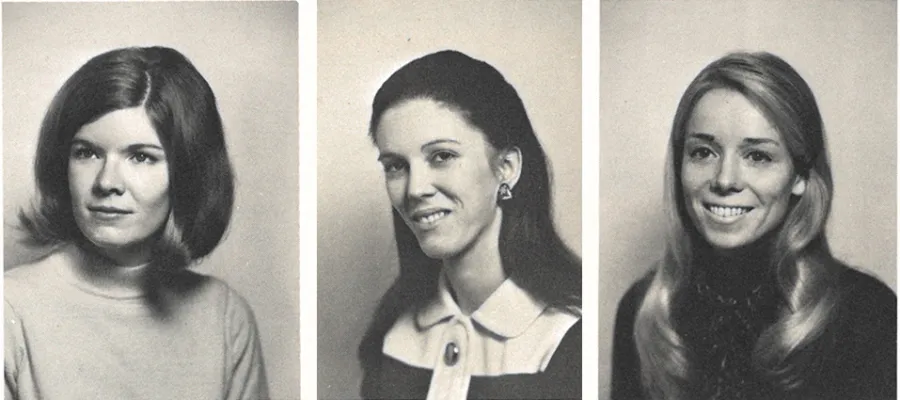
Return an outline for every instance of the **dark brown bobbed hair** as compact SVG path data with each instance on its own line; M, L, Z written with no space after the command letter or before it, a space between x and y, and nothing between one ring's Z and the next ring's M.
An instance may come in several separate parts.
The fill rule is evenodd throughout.
M74 219L68 183L68 160L71 141L80 128L115 110L142 107L146 112L166 152L170 185L169 190L172 209L154 252L154 260L160 268L175 269L186 267L193 261L206 256L218 245L226 230L231 216L234 194L233 174L227 152L222 124L213 92L205 79L185 56L173 49L164 47L133 47L113 50L94 57L76 71L63 85L54 97L42 122L34 166L37 194L32 208L19 213L20 226L28 233L27 244L48 246L66 243L86 243Z
M413 99L428 99L439 103L459 113L469 124L482 132L486 141L496 150L502 151L517 148L521 151L523 164L520 178L515 186L513 199L501 203L503 216L499 244L503 267L508 276L531 294L554 307L579 315L581 306L581 260L562 242L552 221L549 165L542 147L536 136L522 101L517 92L493 66L456 51L447 50L430 54L409 62L391 75L383 84L374 97L369 132L373 141L377 141L377 129L383 115L387 110ZM380 355L384 336L399 316L411 307L418 307L436 293L440 262L424 255L413 233L394 209L393 215L400 267L399 277L381 300L372 322L360 346L360 357L364 369Z

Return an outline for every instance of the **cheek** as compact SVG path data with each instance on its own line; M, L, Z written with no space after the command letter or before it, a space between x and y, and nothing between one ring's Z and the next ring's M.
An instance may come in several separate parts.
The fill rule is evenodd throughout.
M757 193L764 201L773 202L778 202L787 201L790 197L793 181L793 177L790 171L782 170L776 171L763 172L757 175L754 180L754 184Z
M695 192L703 187L708 181L708 174L705 168L687 164L684 164L681 171L681 182L683 194L689 197L693 197L694 193Z
M151 208L160 213L168 213L170 204L169 195L169 185L168 172L164 167L133 176L131 185L134 198L146 207Z
M70 163L68 170L68 183L70 194L74 200L86 197L91 190L96 174L89 167L82 165L71 165Z
M401 179L394 178L396 179L386 179L385 183L385 187L390 201L394 207L398 207L402 204L405 197L404 189L405 185L404 181Z

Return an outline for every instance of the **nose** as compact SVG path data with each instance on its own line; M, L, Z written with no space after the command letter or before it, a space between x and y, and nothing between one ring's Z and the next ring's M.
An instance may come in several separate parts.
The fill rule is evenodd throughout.
M97 174L94 184L94 191L96 195L106 196L115 194L120 195L124 193L124 182L119 169L118 162L107 157L103 162L101 167Z
M433 176L427 167L417 167L410 165L407 186L407 197L415 199L428 197L434 194L436 191L433 180Z
M742 179L739 161L732 157L723 157L718 165L718 169L714 178L711 183L711 189L715 192L721 194L726 194L732 192L740 192L742 189Z

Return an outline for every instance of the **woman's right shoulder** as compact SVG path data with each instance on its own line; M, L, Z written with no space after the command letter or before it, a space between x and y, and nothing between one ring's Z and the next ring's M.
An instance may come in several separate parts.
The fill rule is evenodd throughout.
M627 316L634 316L640 306L653 279L656 268L655 264L645 275L636 280L619 300L618 307L617 320Z
M32 261L14 266L4 272L4 292L8 294L10 290L26 289L31 290L41 287L45 287L47 280L55 278L58 274L58 269L65 261L55 252L51 252Z

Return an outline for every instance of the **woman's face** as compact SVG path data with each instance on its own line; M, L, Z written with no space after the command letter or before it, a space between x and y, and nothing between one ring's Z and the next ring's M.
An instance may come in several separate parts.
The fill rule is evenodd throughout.
M795 174L793 163L782 137L761 112L740 93L726 89L714 89L703 95L696 105L686 127L684 149L682 156L681 180L685 202L691 219L699 232L715 249L726 250L741 247L752 243L775 228L785 218L792 195L802 195L806 183Z
M501 182L494 164L495 150L486 142L483 132L469 125L459 113L432 100L414 99L392 107L384 113L375 133L376 143L380 153L379 160L384 167L387 190L392 204L415 234L423 251L430 257L444 259L457 257L484 239L498 241L498 237L486 238L485 232L492 231L499 232L501 212L497 204L497 191Z
M68 170L68 180L75 220L83 235L108 256L121 263L136 264L149 261L150 239L163 225L167 219L170 209L168 169L165 152L153 127L143 108L138 107L113 111L82 127L73 138L69 153Z

